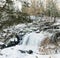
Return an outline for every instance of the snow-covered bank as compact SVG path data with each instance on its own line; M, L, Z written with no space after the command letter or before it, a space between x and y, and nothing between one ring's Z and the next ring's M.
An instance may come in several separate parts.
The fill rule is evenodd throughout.
M0 34L1 36L2 39L3 37L4 41L7 37L8 38L6 42L5 43L5 45L7 41L7 45L10 40L14 42L13 43L15 42L17 38L16 38L15 34L18 34L19 38L21 38L20 34L21 35L23 36L21 40L18 44L19 45L12 46L12 43L11 46L9 48L5 48L1 50L0 51L0 58L59 58L58 55L60 55L60 46L57 45L57 42L54 43L54 40L56 39L54 39L57 32L59 34L59 31L60 29L56 31L57 28L53 29L55 25L60 25L56 23L54 24L55 23L51 24L54 25L50 28L49 28L51 31L48 30L48 27L47 30L40 30L40 25L40 24L44 26L42 26L41 27L42 28L45 26L46 28L46 25L44 25L44 22L42 23L38 23L34 22L36 23L29 23L25 24L27 23L22 24L14 25L5 29L2 30L4 31ZM51 41L50 41L51 37L52 36L52 40ZM60 35L57 35L59 38ZM52 41L53 39L53 43L50 42ZM10 36L11 35L13 36Z
M12 0L13 2L14 9L17 11L22 11L22 3L18 0Z
M0 58L60 58L60 54L54 54L50 55L52 54L48 55L41 55L34 53L33 54L23 53L20 52L21 47L18 45L16 46L4 49L0 51Z
M44 54L43 56L42 52L39 51L39 48L42 46L40 46L43 41L44 41L46 37L49 37L53 34L49 34L51 33L44 31L46 32L42 31L39 33L34 32L30 33L27 33L23 38L23 42L20 46L19 44L15 46L7 48L0 50L0 58L60 58L57 56L60 56L60 54L54 54L52 51L52 54L46 55ZM30 55L29 53L30 49L32 51L33 51ZM46 50L44 50L47 52L50 52ZM53 45L52 48L54 48ZM45 43L44 42L44 44L45 44ZM44 51L44 53L45 53L45 52Z

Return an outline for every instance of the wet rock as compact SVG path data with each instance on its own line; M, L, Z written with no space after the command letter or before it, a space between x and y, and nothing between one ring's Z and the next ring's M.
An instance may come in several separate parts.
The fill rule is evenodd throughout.
M59 27L57 26L50 26L51 29L59 29Z
M40 33L40 30L37 30L36 33Z
M18 50L22 53L26 53L26 51L20 50Z
M49 26L51 25L49 24L51 23L47 22L45 23L44 24L44 25Z
M18 42L17 38L12 38L8 41L7 46L8 47L14 46L18 44Z
M6 45L4 43L0 42L0 49L6 48Z
M14 46L18 44L22 44L22 38L23 40L22 36L23 38L23 34L16 34L15 37L12 38L8 41L7 46L7 47Z
M40 29L44 31L45 31L51 28L48 27L50 26L45 26Z
M34 51L30 50L26 53L32 54L33 52Z

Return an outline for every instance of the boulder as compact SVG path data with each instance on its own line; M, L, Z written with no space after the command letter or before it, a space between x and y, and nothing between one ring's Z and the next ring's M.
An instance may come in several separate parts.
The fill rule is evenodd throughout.
M0 42L0 49L6 48L6 45L4 43Z
M33 52L34 51L30 50L26 52L29 54L32 54Z

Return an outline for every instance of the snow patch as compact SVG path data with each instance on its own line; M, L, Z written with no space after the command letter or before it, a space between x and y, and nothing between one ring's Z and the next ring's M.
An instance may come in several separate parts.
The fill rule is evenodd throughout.
M20 11L22 11L22 3L18 0L12 0L15 2L13 2L15 10Z

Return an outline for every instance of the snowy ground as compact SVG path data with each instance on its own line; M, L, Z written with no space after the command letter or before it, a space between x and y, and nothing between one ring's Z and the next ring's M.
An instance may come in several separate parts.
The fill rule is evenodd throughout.
M20 45L20 43L18 45L0 50L0 58L60 58L60 46L58 47L53 44L48 45L49 41L47 40L47 42L44 42L45 38L48 38L50 40L50 37L52 36L53 32L50 33L50 32L47 31L41 31L39 29L40 24L38 23L19 24L14 26L8 27L7 29L3 29L3 32L2 33L0 32L0 38L5 38L6 37L6 34L9 39L9 35L13 34L14 35L14 33L20 34L21 33L21 34L26 34L23 36L23 43ZM43 45L47 45L47 46L45 47L45 49L43 49L44 47L40 45L43 43ZM29 54L29 50L32 50L33 52L32 54ZM59 23L58 22L53 24L53 25L59 25ZM0 44L2 44L2 42L0 42ZM49 50L49 48L52 48ZM11 40L12 38L10 38ZM52 30L53 31L53 30ZM59 31L59 30L58 30ZM21 32L22 32L22 33ZM14 37L13 37L14 38Z
M21 47L18 45L16 46L4 49L0 51L0 58L60 58L60 54L56 54L48 55L40 55L36 53L30 54L26 53L22 53L19 51Z
M50 37L52 35L50 33L41 31L40 33L33 32L29 34L26 34L23 39L23 44L22 45L18 45L11 47L0 50L0 58L59 58L60 56L60 54L55 54L52 52L54 54L44 55L46 54L42 55L40 54L38 50L39 46L40 48L39 44L41 44L41 43L47 36ZM31 50L34 52L31 54L29 54L28 51ZM47 49L46 52L48 52ZM21 52L22 51L24 52Z
M14 46L8 48L0 49L0 58L60 58L60 46L57 46L53 44L48 45L50 38L52 35L53 34L46 31L40 31L40 24L42 26L43 25L41 21L41 23L38 23L38 20L37 22L33 23L35 22L31 23L24 24L20 24L13 26L6 28L8 29L3 29L3 32L0 32L0 42L1 40L0 45L1 45L5 44L3 43L6 38L8 38L9 41L9 39L13 41L15 41L12 39L16 37L11 38L11 37L9 36L13 34L14 37L14 33L15 34L21 34L19 33L24 34L23 40L21 46L20 43L18 45ZM13 6L15 11L21 11L22 7L22 3L18 0L12 0L13 2ZM6 1L7 0L1 0L0 3L0 7L3 7L5 5ZM57 22L57 23L52 24L54 25L59 25L59 29L60 27L60 20L58 21ZM41 44L45 46L46 45L48 46L45 47L41 46ZM29 51L33 51L32 52L30 55ZM46 40L48 41L44 42L46 38ZM52 31L54 31L53 28ZM60 30L60 29L58 30L59 32ZM45 18L44 19L45 21ZM52 49L49 49L50 48Z

